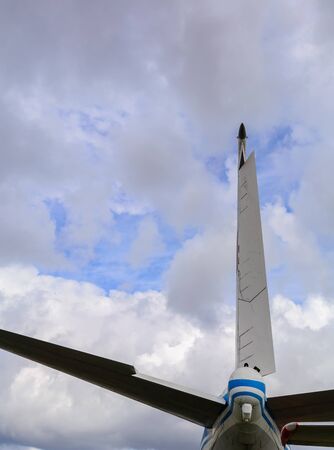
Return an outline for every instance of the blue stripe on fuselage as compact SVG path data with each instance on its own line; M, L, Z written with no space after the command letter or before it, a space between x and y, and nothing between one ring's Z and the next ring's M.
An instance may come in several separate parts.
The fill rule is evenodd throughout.
M257 389L261 391L265 394L265 384L262 382L254 380L246 379L233 379L235 380L230 380L228 384L228 390L230 390L237 387L252 387Z
M226 413L219 423L217 427L221 427L228 418L232 415L234 406L234 402L235 398L242 396L250 396L257 399L260 404L262 416L272 430L275 430L275 426L269 418L270 416L266 409L264 404L264 400L261 396L249 391L241 391L243 392L238 392L232 395L231 399L231 403L228 407ZM201 446L201 450L207 444L211 437L209 433L209 429L205 429L202 439ZM236 381L241 383L232 387L246 386L246 382L253 380L231 380L229 383L229 389L231 381ZM259 387L253 384L249 387L255 387L263 392L265 391ZM255 382L263 385L265 390L264 383L259 382Z
M243 396L250 396L257 399L259 401L261 409L262 415L262 416L265 420L269 426L270 428L274 430L274 426L273 425L266 415L265 412L264 404L263 403L263 399L258 395L252 392L246 391L242 391L244 392L239 392L234 394L232 397L232 411L233 409L234 404L234 400L236 397Z

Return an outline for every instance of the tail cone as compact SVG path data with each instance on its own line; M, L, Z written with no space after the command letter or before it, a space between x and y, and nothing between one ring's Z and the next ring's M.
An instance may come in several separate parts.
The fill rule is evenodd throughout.
M246 134L246 130L244 125L242 122L239 129L238 138L239 139L243 140L247 138Z

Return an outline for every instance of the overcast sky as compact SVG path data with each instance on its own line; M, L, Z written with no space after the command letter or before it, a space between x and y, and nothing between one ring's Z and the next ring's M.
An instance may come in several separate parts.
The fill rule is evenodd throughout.
M0 327L132 364L142 372L215 394L222 392L234 367L236 200L236 136L241 120L247 125L248 149L256 151L277 371L266 379L272 395L334 388L333 376L334 310L334 193L333 182L334 58L333 4L332 0L180 1L0 0L0 205ZM192 450L199 447L202 428L1 351L0 356L0 450Z

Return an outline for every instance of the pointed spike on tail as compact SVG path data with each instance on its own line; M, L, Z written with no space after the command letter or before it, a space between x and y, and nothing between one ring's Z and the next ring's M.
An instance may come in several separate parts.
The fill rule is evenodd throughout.
M243 123L242 122L239 128L238 136L238 140L239 139L243 140L247 138L246 131L245 127Z

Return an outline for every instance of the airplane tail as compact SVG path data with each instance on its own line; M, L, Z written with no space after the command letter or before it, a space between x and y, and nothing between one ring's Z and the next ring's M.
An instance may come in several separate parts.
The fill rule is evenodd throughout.
M225 420L233 409L228 410L230 404L221 397L209 395L162 380L138 373L133 366L46 342L0 329L0 348L109 390L205 427L212 428L217 422L217 418L224 413ZM263 376L275 372L275 367L262 235L255 161L254 152L246 159L246 130L242 123L239 132L238 187L238 220L237 243L237 310L236 363L237 367L249 366L259 370ZM265 408L281 430L281 439L283 444L334 446L334 425L297 424L296 422L334 422L334 390L323 391L266 398ZM264 385L253 379L230 379L230 383L239 388L245 386L249 390L255 389L255 384ZM234 395L254 395L254 392L237 391Z
M267 286L263 244L260 213L255 158L254 152L246 159L246 128L241 124L238 137L238 217L236 268L237 282L237 321L236 344L236 367L248 366L259 370L262 376L275 372L275 366Z

